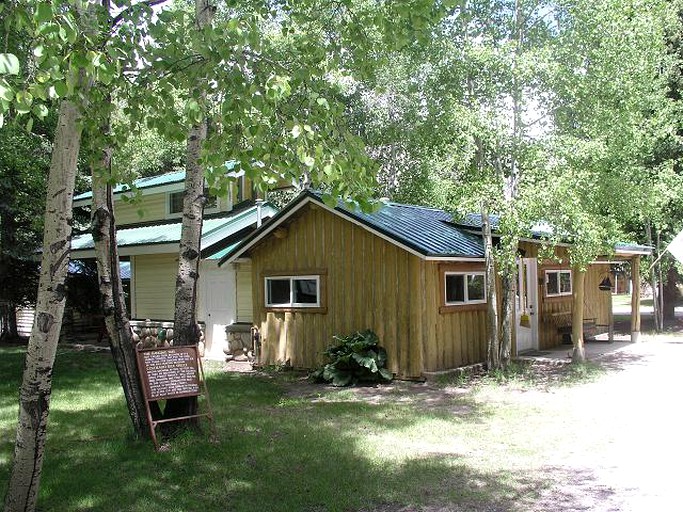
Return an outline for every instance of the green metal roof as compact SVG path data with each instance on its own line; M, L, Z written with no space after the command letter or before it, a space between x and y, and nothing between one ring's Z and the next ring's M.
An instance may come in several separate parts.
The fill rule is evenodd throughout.
M183 183L185 178L185 170L179 170L151 177L139 178L133 182L133 186L139 189L145 189L179 183ZM113 190L114 194L127 192L131 190L130 184L117 184ZM76 201L92 198L92 191L87 191L74 197L73 200ZM236 165L236 161L230 161L225 163L226 172L232 171Z
M201 239L202 257L214 259L216 253L224 251L226 243L230 246L246 235L245 231L253 228L257 222L257 206L252 206L238 212L229 212L225 214L204 219ZM119 248L146 246L152 246L164 244L177 244L180 240L182 224L181 220L171 222L117 229L117 244ZM84 233L73 237L71 247L74 252L74 257L78 258L78 251L94 250L94 242L91 233ZM272 205L265 203L261 208L262 218L271 218L277 211ZM231 239L237 237L237 240Z
M453 224L451 214L443 210L432 208L388 202L382 204L376 212L365 213L358 209L348 207L340 202L333 210L338 214L366 227L377 234L426 258L469 258L478 259L484 257L484 248L481 238ZM285 208L257 230L249 235L221 259L220 264L240 256L307 202L313 201L327 208L318 192L304 191Z
M185 178L185 170L181 170L164 174L157 176L145 178L141 178L133 182L134 186L140 189L177 183L182 183ZM121 193L131 190L131 187L127 184L119 184L113 189L113 193ZM74 197L73 200L75 201L92 198L92 191L88 191Z

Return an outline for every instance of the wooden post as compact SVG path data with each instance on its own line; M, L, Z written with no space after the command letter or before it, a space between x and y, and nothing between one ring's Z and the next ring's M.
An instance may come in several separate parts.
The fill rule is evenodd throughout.
M637 344L640 340L641 317L640 314L640 256L634 256L631 261L632 298L631 305L631 341Z
M612 290L609 290L608 307L608 342L611 343L614 341L614 322L613 305ZM616 277L615 280L616 283Z

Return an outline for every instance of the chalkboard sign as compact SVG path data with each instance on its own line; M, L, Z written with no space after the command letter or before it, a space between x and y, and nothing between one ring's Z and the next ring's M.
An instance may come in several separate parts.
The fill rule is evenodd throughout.
M138 351L139 368L142 378L147 400L159 400L200 395L200 386L198 366L198 355L196 346L183 346L179 347L159 348Z

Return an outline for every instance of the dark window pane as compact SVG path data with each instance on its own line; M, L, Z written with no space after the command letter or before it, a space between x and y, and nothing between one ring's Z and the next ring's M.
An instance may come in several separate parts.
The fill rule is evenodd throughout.
M267 304L271 305L286 304L290 304L290 279L267 279Z
M177 192L169 194L169 213L174 214L178 213L182 213L183 209L183 200L184 192Z
M481 301L485 300L485 287L484 285L485 281L483 275L468 275L468 301Z
M558 274L555 272L549 272L546 274L547 278L547 295L555 295L559 294L559 289Z
M465 275L446 275L446 303L464 302L465 298L464 294L465 284Z
M572 292L571 283L571 272L562 272L559 274L560 286L560 293L564 293L568 294Z
M317 280L313 279L293 279L294 289L294 303L303 304L316 304L318 301Z

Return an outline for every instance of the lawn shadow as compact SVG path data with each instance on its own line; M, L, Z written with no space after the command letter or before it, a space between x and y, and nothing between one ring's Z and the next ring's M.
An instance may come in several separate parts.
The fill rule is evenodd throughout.
M439 407L427 410L419 406L431 397L417 386L415 400L404 401L388 400L391 390L381 390L375 403L352 400L349 394L332 392L324 399L293 397L275 380L255 375L238 375L212 371L206 378L213 406L217 439L213 442L206 429L202 433L182 435L171 442L165 452L155 452L151 442L133 440L117 376L109 355L64 351L58 357L46 455L39 503L40 511L210 511L397 512L453 510L515 512L528 511L556 481L541 472L530 476L520 471L477 468L469 457L455 449L441 449L434 443L421 449L420 434L429 422L444 426L442 441L445 445L459 428L479 428L491 410L460 395L447 398L455 405L467 405L467 410ZM413 441L412 451L406 455L392 446L391 439ZM9 471L8 464L0 464L0 481L5 481ZM9 444L1 445L0 460L8 460ZM7 369L1 357L0 368Z

